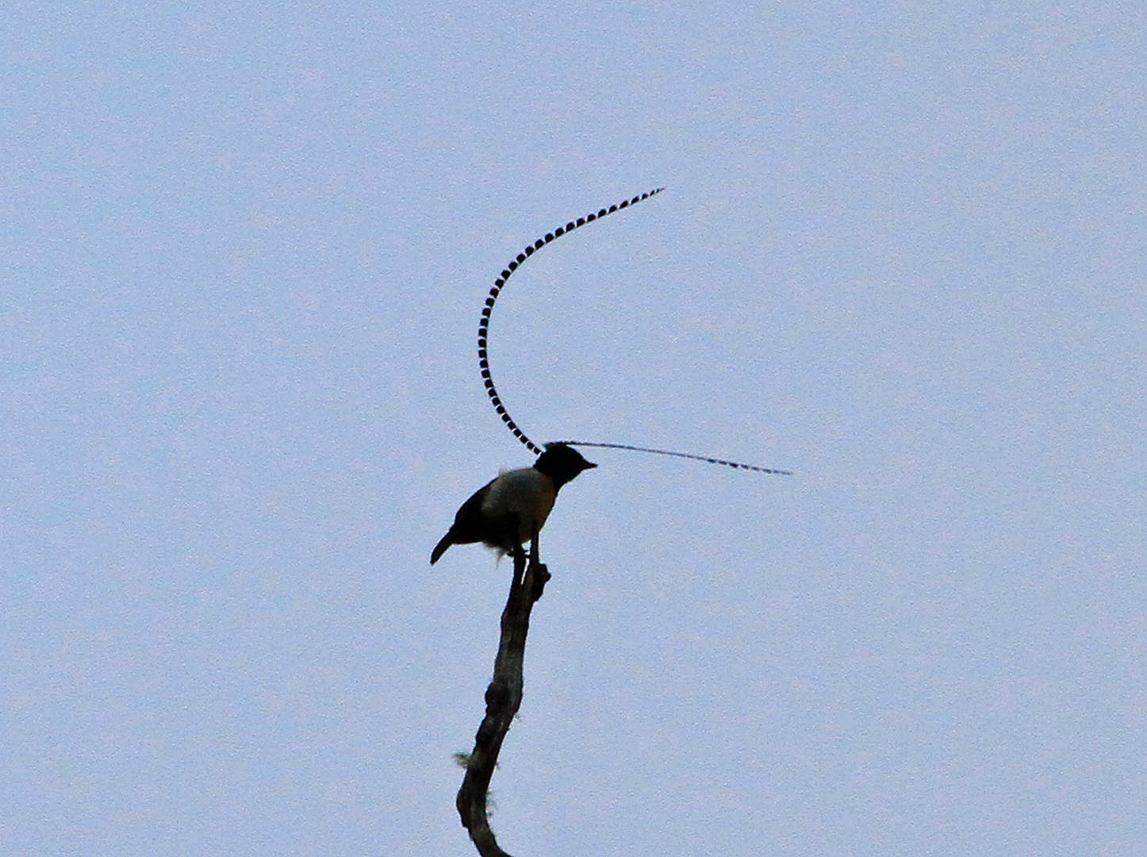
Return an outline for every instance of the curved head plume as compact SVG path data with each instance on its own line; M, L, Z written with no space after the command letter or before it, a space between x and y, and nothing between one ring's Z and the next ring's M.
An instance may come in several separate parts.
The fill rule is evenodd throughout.
M533 453L541 455L544 450L533 442L517 425L502 402L492 378L488 355L488 327L493 308L502 289L518 267L537 251L557 238L582 226L643 201L661 192L664 188L660 187L566 223L526 246L501 272L490 289L481 313L478 332L478 349L479 367L486 391L496 411L509 430ZM579 441L559 441L560 445L608 448L672 456L769 474L790 475L790 471L772 469L706 456L622 444Z
M487 349L489 320L499 293L515 270L536 251L555 239L584 225L640 202L661 192L664 188L657 188L653 190L569 222L533 242L507 264L491 288L481 314L478 333L478 349L479 365L485 388L496 411L509 429L532 453L541 454L542 450L520 429L509 414L498 394L490 372Z

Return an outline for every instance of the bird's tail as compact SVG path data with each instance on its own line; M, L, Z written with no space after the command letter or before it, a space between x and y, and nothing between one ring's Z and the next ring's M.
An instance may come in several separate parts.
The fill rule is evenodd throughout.
M433 550L430 559L430 563L432 566L453 543L453 539L452 532L448 532L438 543Z

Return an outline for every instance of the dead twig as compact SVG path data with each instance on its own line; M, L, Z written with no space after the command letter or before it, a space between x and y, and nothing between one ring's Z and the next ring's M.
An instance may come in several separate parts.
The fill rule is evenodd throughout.
M460 817L481 857L511 857L498 846L488 821L487 804L490 781L496 766L503 740L519 708L522 699L524 651L532 606L541 596L550 574L537 558L535 537L528 564L525 553L520 549L514 553L514 576L508 599L501 618L501 636L492 679L485 693L486 712L476 734L474 750L465 760L466 774L455 801Z

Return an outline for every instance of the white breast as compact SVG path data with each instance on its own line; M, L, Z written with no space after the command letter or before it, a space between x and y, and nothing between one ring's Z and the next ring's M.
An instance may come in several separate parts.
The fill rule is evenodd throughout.
M482 506L483 515L491 519L504 519L511 515L517 518L518 526L517 543L521 544L531 539L535 528L540 531L553 507L556 493L551 479L532 467L507 472L500 475L491 486Z

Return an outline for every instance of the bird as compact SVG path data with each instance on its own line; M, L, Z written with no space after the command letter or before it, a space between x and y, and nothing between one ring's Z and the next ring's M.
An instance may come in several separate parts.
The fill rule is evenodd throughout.
M527 541L532 543L531 555L536 557L538 535L553 507L555 499L560 489L584 471L596 467L573 448L563 443L548 443L531 467L505 471L476 492L457 510L453 524L432 551L429 564L434 565L449 547L456 544L482 543L498 552L499 556L509 553L517 558L521 554L521 545Z

